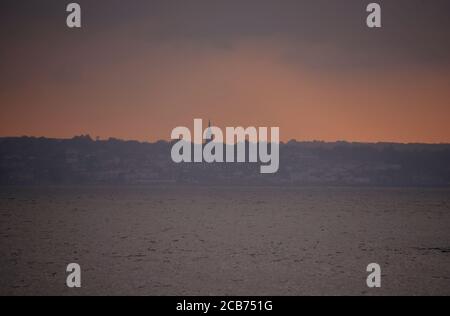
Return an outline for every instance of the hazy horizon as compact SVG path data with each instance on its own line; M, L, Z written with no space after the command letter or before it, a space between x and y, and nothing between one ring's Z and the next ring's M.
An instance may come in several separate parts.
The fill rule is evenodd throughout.
M71 140L82 137L90 137L92 141L109 141L114 140L126 142L135 142L153 144L160 142L176 142L179 140L172 140L169 138L165 139L145 140L132 139L116 137L108 137L102 138L98 136L92 135L88 133L80 134L67 137L53 137L34 135L36 136L26 135L12 135L0 136L0 140L3 139L30 138L35 138L37 139L42 138L50 140ZM331 144L338 143L361 144L386 144L409 145L450 145L450 142L407 142L385 141L375 141L371 142L361 141L351 141L343 139L332 140L308 139L290 139L288 140L280 140L279 144L288 144L289 142L306 143L320 143ZM228 143L224 142L222 143L225 145ZM191 142L193 145L194 143L192 140Z

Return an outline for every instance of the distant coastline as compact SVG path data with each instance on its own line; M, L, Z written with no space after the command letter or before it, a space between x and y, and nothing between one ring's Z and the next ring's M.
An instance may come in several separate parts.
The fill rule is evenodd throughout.
M29 136L25 135L17 136L0 136L0 142L7 140L30 139L37 140L60 141L70 141L83 139L95 142L120 142L131 143L148 144L152 145L160 143L173 143L173 140L165 139L161 139L153 141L147 141L131 139L128 139L113 137L106 138L94 137L88 134L83 135L77 135L70 138L68 137L57 137L35 136ZM317 139L309 140L302 140L292 139L288 141L280 141L280 145L293 144L293 143L302 144L321 144L336 145L340 144L363 145L406 145L410 146L414 145L425 146L446 146L450 147L450 142L409 142L387 141L351 141L343 140L329 141Z
M101 184L146 185L161 183L171 184L240 185L320 186L329 185L333 186L442 187L450 187L450 144L355 143L345 142L305 142L291 141L280 144L280 169L277 174L261 176L257 171L258 166L250 164L237 164L233 165L201 163L191 164L176 164L171 161L170 152L173 142L165 141L151 142L128 141L112 138L105 140L94 140L88 134L68 139L57 139L41 137L0 137L0 185L97 185Z

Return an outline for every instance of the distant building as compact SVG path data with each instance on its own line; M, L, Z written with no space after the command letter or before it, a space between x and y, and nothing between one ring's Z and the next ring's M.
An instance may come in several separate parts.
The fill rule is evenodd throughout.
M205 143L207 144L213 141L214 140L214 136L212 132L211 123L210 119L208 122L208 129L207 129L205 137L206 139Z

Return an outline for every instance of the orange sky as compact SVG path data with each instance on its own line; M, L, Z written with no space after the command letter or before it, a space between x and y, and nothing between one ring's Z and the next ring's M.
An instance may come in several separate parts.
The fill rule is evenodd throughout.
M142 34L130 33L130 29L139 30L147 20L132 21L112 31L71 33L51 27L46 31L51 42L43 41L40 28L25 32L8 41L6 59L9 68L2 80L3 88L0 92L0 136L20 136L24 135L68 138L82 134L106 138L113 137L145 141L168 140L173 127L182 126L192 127L194 118L210 119L216 126L279 126L281 139L376 142L380 141L437 143L450 141L450 70L447 63L433 65L409 62L394 63L388 59L390 51L400 62L404 58L387 43L382 55L368 55L370 42L362 36L359 45L367 45L367 49L353 52L358 46L343 47L330 41L306 41L293 44L292 37L276 34L260 36L255 35L216 42L209 39L194 39L189 36L168 37L163 40L147 40ZM369 65L359 67L362 59ZM333 65L345 59L345 65ZM372 67L369 58L376 58Z
M68 137L86 133L103 138L112 137L150 141L169 138L171 129L177 126L192 126L194 118L211 119L217 126L280 126L282 140L324 140L420 142L450 142L450 105L449 75L443 71L430 72L424 69L394 69L380 73L373 71L346 74L312 70L300 63L290 64L281 62L282 52L277 46L266 43L244 44L227 51L196 50L188 45L180 52L170 45L154 48L151 56L144 54L125 60L120 64L85 70L82 80L71 83L30 82L23 90L11 91L3 96L1 114L0 135L31 135L53 137Z

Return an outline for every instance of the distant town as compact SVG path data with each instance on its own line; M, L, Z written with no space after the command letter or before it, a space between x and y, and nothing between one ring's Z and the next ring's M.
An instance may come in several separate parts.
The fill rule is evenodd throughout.
M450 144L398 144L392 143L302 142L292 141L280 144L280 168L277 174L263 175L259 173L259 165L249 163L225 164L210 164L206 163L180 164L174 163L171 158L171 142L161 141L154 143L145 143L115 139L103 140L94 140L88 134L68 139L57 139L26 137L0 138L0 185L143 185L166 184L227 185L270 185L301 186L305 185L320 186L391 186L450 187Z

